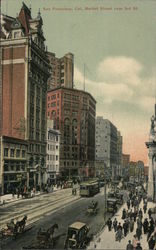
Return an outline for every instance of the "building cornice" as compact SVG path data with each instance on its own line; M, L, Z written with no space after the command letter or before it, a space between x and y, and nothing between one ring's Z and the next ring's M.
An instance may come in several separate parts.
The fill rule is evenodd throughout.
M96 101L93 96L89 93L85 91L77 89L62 87L63 86L59 87L58 87L47 91L47 94L51 92L53 92L59 90L66 91L77 92L82 93L86 95L89 95L96 104Z

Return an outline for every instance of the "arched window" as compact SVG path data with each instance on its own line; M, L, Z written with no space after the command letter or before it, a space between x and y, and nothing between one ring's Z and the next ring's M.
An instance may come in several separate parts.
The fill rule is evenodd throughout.
M64 121L64 142L65 144L69 144L70 142L70 122L69 118L66 118Z
M77 144L77 120L75 119L73 119L72 124L72 144Z

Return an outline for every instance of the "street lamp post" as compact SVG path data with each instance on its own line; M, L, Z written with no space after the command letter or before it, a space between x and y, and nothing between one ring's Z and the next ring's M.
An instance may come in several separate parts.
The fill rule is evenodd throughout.
M106 175L105 162L104 165L104 222L106 222L106 218L107 206L107 195L106 182Z

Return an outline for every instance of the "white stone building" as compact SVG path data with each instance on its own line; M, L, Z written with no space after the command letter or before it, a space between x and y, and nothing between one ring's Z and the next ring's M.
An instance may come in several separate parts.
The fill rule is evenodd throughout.
M152 201L156 202L156 103L155 105L155 116L152 116L151 121L151 126L149 138L149 142L146 142L146 145L148 149L149 165L148 182L148 199Z
M53 127L53 121L49 120L47 122L47 153L46 168L47 176L46 174L47 182L50 183L56 183L57 179L59 176L60 170L59 172L60 165L59 161L60 147L60 133L58 130L54 130Z
M120 170L119 172L118 167L119 159L122 157L122 147L121 145L122 141L120 133L118 133L117 129L109 120L105 119L102 118L104 117L97 117L96 122L96 131L95 136L96 146L96 150L95 154L96 162L104 162L104 166L106 166L106 171L109 176L109 173L114 180L118 173L119 176ZM121 157L120 156L121 153Z

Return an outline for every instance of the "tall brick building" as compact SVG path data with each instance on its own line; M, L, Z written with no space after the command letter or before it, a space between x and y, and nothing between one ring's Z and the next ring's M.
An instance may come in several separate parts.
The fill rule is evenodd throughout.
M36 18L31 18L31 11L24 3L17 17L15 18L8 16L2 14L1 23L1 44L0 91L0 125L1 147L1 167L0 171L2 190L6 192L10 186L16 187L27 181L27 186L32 185L41 185L44 181L44 177L46 158L46 105L47 83L49 75L49 62L44 44L45 40L43 33L42 26L43 24L40 12Z
M47 116L54 121L54 128L60 131L61 135L60 150L60 171L62 175L69 178L72 176L94 176L95 147L95 127L96 105L96 101L89 93L82 91L74 89L60 87L53 90L48 91L47 98Z
M61 58L57 58L55 55L55 53L48 52L48 56L51 68L51 75L49 79L48 80L48 89L54 89L58 87L62 87L73 88L74 67L74 56L72 53L68 53L66 54Z

